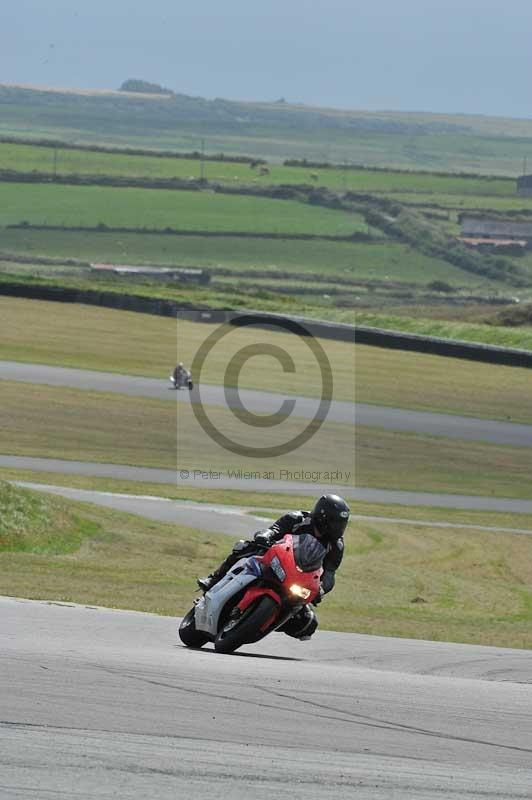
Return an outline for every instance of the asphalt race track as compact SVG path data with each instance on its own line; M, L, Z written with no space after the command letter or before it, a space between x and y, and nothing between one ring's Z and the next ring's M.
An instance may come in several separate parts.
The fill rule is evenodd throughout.
M532 425L527 425L463 416L416 411L364 404L355 404L343 401L333 401L327 416L328 421L374 427L475 441L483 441L501 445L532 446ZM171 389L169 382L157 379L109 373L6 361L0 361L0 379L122 394L183 402L196 401L199 396L198 387L191 393L185 390L176 392ZM249 390L240 390L241 401L253 413L276 413L289 395ZM223 387L206 385L200 388L202 402L211 405L236 407L235 398L225 396ZM319 401L313 398L293 397L295 401L293 415L304 419L313 417L317 412Z
M530 447L532 443L532 425L519 424L464 416L416 411L356 403L356 425L374 427L406 432L428 434L428 435L472 441L481 441L502 445Z
M213 797L234 800L286 798L297 800L514 800L532 797L532 660L526 651L366 636L319 631L310 643L300 643L278 633L229 657L215 654L210 645L195 652L178 643L176 619L134 612L0 597L0 800L108 800L202 800ZM238 538L266 525L264 518L247 514L244 508L23 484L69 497ZM316 495L332 487L308 482L183 477L170 470L0 455L0 466L206 488ZM357 405L357 424L514 444L532 443L532 427ZM0 362L0 378L190 402L189 392L172 392L162 380ZM345 488L346 496L370 501L532 513L532 501ZM242 399L253 411L276 411L285 397L268 393L242 392ZM354 404L334 403L331 418L346 422L353 420ZM298 415L311 417L316 401L298 397ZM209 403L225 403L221 387L206 387Z
M176 619L54 603L0 598L1 673L0 754L0 798L91 800L95 798L197 800L216 796L239 800L280 798L353 800L462 800L531 798L532 786L532 663L527 651L393 639L318 631L312 642L299 643L277 633L231 657L215 654L209 645L197 652L177 644Z
M270 524L276 515L272 513L270 517L250 513L249 507L200 503L148 496L142 496L87 490L17 481L17 485L34 490L52 493L72 500L91 503L137 515L153 520L174 524L180 524L210 532L224 534L234 537L249 538L251 533ZM390 518L354 514L353 519L405 525L409 526L434 527L444 530L453 529L532 535L532 529L526 529L424 520L413 520L406 518Z
M17 482L17 485L34 490L52 493L72 500L91 503L138 515L152 520L191 527L210 532L223 534L238 538L247 538L254 532L267 526L268 522L272 522L274 517L267 518L249 512L249 508L233 506L180 501L149 496L141 496L84 490L25 482Z
M266 480L250 478L205 477L201 475L195 475L187 470L178 472L167 469L136 467L127 465L72 461L21 456L10 456L0 455L0 467L82 475L151 483L168 484L206 489L249 491L312 496L340 489L345 496L351 498L357 496L357 489L347 486L341 486L337 483L329 484L299 481L277 480ZM187 477L183 477L186 471Z
M194 478L191 474L187 479L171 470L135 467L121 465L16 456L6 456L0 455L0 467L66 474L118 479L158 484L174 484L206 489L221 489L313 496L333 490L340 491L346 498L375 503L426 506L469 510L502 511L527 514L532 513L532 500L477 496L360 488L325 484L275 480Z
M230 393L226 396L223 386L206 385L201 387L195 387L193 391L183 390L175 391L168 380L68 368L0 361L0 379L113 393L171 401L180 403L200 400L205 404L219 406L239 407L239 403ZM267 392L241 389L239 393L242 402L252 413L276 413L287 398L295 401L293 415L305 419L312 419L318 412L320 402L318 398L298 397ZM327 420L341 423L354 424L355 420L354 403L333 400L327 415Z

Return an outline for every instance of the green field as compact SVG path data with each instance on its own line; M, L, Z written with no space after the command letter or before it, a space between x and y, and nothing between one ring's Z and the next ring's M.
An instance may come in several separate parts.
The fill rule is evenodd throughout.
M260 175L260 168L252 168L247 164L230 163L222 161L204 161L202 167L200 160L85 151L0 142L0 169L14 169L25 172L35 171L53 173L58 175L81 174L140 177L153 179L162 178L198 179L202 176L209 181L233 185L244 184L308 184L358 192L400 193L414 192L445 195L512 196L516 191L515 180L507 178L488 178L433 175L420 172L407 173L358 169L347 165L343 168L292 167L272 163L268 165L269 174Z
M435 257L428 256L404 243L393 241L371 243L315 241L283 241L254 238L223 237L217 238L194 236L176 237L155 234L105 233L70 231L44 231L13 229L0 230L0 252L40 257L72 258L90 262L192 266L229 270L237 275L245 271L267 271L280 274L294 272L337 275L355 280L370 280L424 283L442 279L457 286L480 286L489 282ZM65 266L58 266L57 271L65 272Z
M336 321L351 321L353 307L377 310L403 303L412 307L424 302L429 316L441 316L440 309L445 306L454 317L457 303L465 303L468 291L486 301L495 296L528 298L530 291L523 283L531 273L527 259L498 259L484 255L491 279L485 278L481 255L458 251L447 258L448 245L459 230L456 217L459 208L526 208L529 201L516 197L515 179L361 169L342 168L286 167L272 162L266 176L246 164L199 160L118 153L103 153L0 142L0 165L23 169L153 178L195 178L201 168L206 179L238 185L251 182L264 184L302 183L364 193L352 202L353 212L327 209L304 202L201 192L68 186L44 184L0 184L5 211L0 213L0 225L24 222L72 227L99 227L101 231L0 230L0 273L52 276L65 274L64 265L32 264L17 267L13 256L75 258L83 261L206 267L214 272L214 281L208 289L189 289L167 283L141 288L132 279L123 279L121 286L144 294L224 306L286 311ZM260 234L342 236L360 233L372 234L373 242L290 241L260 238ZM143 227L159 231L169 228L199 233L191 236L105 232L105 227ZM407 209L410 202L420 206L420 211L440 205L447 218L427 220ZM429 286L437 281L452 287L459 296L448 299ZM72 280L102 286L101 279L89 274L77 274L72 266ZM224 234L237 230L257 237L202 237L201 231ZM338 291L332 283L336 276L349 279L351 286ZM401 214L396 207L383 205L384 198L406 203ZM312 286L315 274L332 279ZM381 228L369 227L366 215ZM380 217L368 215L378 209ZM390 224L398 216L395 230Z
M243 231L263 233L305 233L317 235L350 235L357 231L367 232L367 225L360 215L315 207L292 201L216 194L211 192L128 189L37 184L0 184L0 225L16 224L24 221L35 224L93 227L102 224L113 227L142 227L162 230L167 227L190 230L223 231Z
M12 552L60 554L76 552L85 540L98 537L102 533L100 525L75 515L73 507L68 504L46 496L20 490L0 479L0 553Z
M335 590L318 608L321 628L378 634L524 648L531 648L532 595L527 588L532 581L532 537L452 528L414 527L376 520L360 520L347 529L347 552L338 574ZM179 526L157 523L120 512L0 485L0 507L3 512L16 505L19 510L17 529L6 539L0 538L1 592L7 595L133 609L171 615L182 614L191 606L197 575L206 573L226 555L227 538Z
M14 596L77 601L92 596L92 604L118 608L133 608L160 613L175 614L178 607L183 613L192 600L196 575L208 570L223 557L227 544L226 539L180 526L159 524L141 518L86 504L69 502L60 498L17 490L10 490L0 482L0 508L3 512L15 503L18 507L18 529L10 528L9 538L4 542L0 528L0 593Z

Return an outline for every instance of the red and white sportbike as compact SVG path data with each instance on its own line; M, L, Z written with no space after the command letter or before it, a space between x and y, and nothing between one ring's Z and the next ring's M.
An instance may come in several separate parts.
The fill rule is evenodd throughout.
M180 639L186 646L198 648L211 641L218 653L230 653L245 644L253 643L285 625L302 607L311 603L319 594L323 560L326 550L316 538L309 534L295 535L287 534L283 539L275 543L262 555L253 555L240 559L225 576L200 598L182 620L179 630Z

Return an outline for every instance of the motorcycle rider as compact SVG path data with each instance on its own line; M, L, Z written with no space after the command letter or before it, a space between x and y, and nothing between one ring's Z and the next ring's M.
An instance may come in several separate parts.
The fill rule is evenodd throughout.
M172 374L172 378L175 388L177 388L185 384L188 379L189 374L187 369L186 369L181 361L176 366Z
M323 596L333 589L335 582L335 573L343 558L344 544L343 535L349 520L350 509L344 499L337 495L327 494L319 498L310 512L300 511L288 512L282 516L268 528L254 534L253 540L241 540L235 544L231 553L213 573L197 581L200 588L206 592L222 579L240 558L263 553L274 543L289 533L293 535L312 534L324 547L323 571L319 596L313 601L314 605L322 601ZM312 605L306 605L278 630L300 640L309 639L318 627L318 620Z

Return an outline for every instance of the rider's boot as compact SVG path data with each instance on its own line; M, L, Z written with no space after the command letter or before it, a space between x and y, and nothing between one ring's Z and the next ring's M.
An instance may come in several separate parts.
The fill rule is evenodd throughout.
M211 589L220 579L215 573L213 573L201 578L197 578L197 583L200 589L205 593Z
M209 591L215 584L219 582L236 563L241 558L246 554L254 550L254 543L241 540L235 544L233 551L229 555L214 572L204 577L196 579L198 586L205 592Z
M197 578L197 583L204 593L208 591L224 577L232 565L233 560L229 556L215 571L204 577Z

